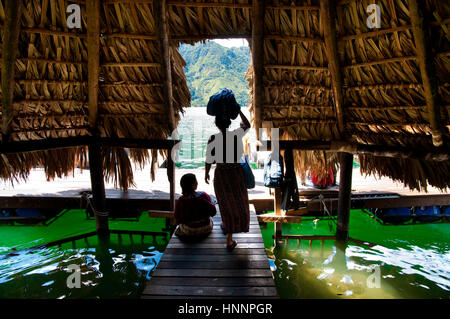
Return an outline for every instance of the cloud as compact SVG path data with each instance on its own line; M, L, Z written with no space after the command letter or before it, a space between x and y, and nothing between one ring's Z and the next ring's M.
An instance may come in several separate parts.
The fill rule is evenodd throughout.
M212 40L223 46L228 47L235 47L248 46L248 43L246 39L242 38L240 39L218 39Z

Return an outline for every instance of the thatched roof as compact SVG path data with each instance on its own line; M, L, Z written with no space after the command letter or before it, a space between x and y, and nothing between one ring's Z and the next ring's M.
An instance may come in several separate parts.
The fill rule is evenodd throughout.
M177 120L183 107L189 106L190 97L183 71L184 62L177 50L179 44L215 38L248 37L254 58L259 52L255 45L263 47L263 54L256 59L256 74L251 66L248 75L251 92L251 109L255 126L280 127L282 139L335 141L341 140L362 145L400 147L418 152L448 151L447 141L450 124L450 60L450 4L446 1L426 0L422 9L430 25L420 29L413 6L416 0L376 0L381 9L381 29L369 29L366 23L368 15L365 8L374 1L283 0L261 1L254 0L184 1L168 0L168 19L172 66L173 109ZM24 5L19 42L19 53L15 65L14 108L10 139L16 141L54 137L59 138L89 134L87 78L86 6L84 1L40 1L22 0ZM101 39L98 128L102 136L114 137L167 138L170 133L164 101L161 59L156 33L153 0L103 0L100 21ZM361 172L384 175L403 182L411 188L425 189L428 184L444 189L450 185L450 162L413 159L403 159L360 154ZM3 178L26 176L28 170L38 163L46 167L49 177L66 173L74 167L76 157L85 158L85 150L79 148L72 151L46 151L27 154L1 155L0 173ZM128 158L122 149L115 149L114 153L105 152L105 163L112 177L118 166L125 173L117 177L124 188L132 182ZM317 158L332 164L337 162L336 152L299 151L295 153L297 170L301 173L315 165ZM65 9L69 3L80 3L84 22L79 32L67 30ZM147 152L134 150L132 154L141 164L151 159ZM264 4L261 20L255 19L259 2ZM4 0L0 8L0 23L5 21ZM254 86L254 73L262 84ZM432 47L422 45L431 39Z
M66 8L72 1L23 1L23 8L19 41L19 52L16 60L13 117L10 129L10 141L21 141L89 135L88 108L88 63L86 6L83 1L74 1L80 4L83 19L81 29L68 30L66 23ZM105 1L101 11L100 28L100 60L98 126L100 136L157 139L166 139L171 133L163 98L163 84L159 49L155 39L155 23L150 3L133 5L127 4L109 4ZM85 148L78 148L71 151L63 150L44 151L36 153L2 156L0 171L2 177L26 176L29 169L38 164L45 167L49 179L72 171L77 163L83 165ZM183 108L190 106L190 95L184 75L185 62L178 52L177 44L171 44L174 107L177 123ZM104 150L104 161L107 175L120 180L120 185L126 189L133 182L130 162L124 150L119 148ZM131 150L131 157L143 165L151 158L147 151ZM5 22L4 0L0 4L0 22ZM133 37L132 34L149 35L154 37Z

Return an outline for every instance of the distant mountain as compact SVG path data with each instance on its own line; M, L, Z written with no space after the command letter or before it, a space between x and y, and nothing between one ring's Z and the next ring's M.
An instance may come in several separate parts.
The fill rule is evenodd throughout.
M190 45L181 45L180 52L188 64L185 69L187 81L191 94L192 107L197 107L206 106L210 96L218 92L220 88L230 88L235 94L237 102L242 106L246 106L249 100L249 91L246 76L251 60L250 52L248 47L238 47L228 48L212 41L208 41L205 43L199 43L194 46Z

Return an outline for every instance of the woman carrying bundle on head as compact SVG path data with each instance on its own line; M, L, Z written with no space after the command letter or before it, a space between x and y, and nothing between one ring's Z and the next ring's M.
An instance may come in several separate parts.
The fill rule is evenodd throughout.
M212 164L216 163L216 167L213 180L215 193L219 207L222 219L222 224L221 226L223 233L227 235L227 243L226 247L230 250L234 249L238 243L232 238L233 233L248 232L250 219L249 212L249 205L247 187L243 168L240 163L240 159L243 154L243 149L242 138L250 128L250 124L248 120L241 111L232 91L224 88L222 91L212 96L209 101L207 111L209 115L215 116L215 123L220 132L209 138L206 154L205 169L205 182L209 184L209 174ZM236 119L239 114L242 121L240 127L233 131L228 131L232 119Z

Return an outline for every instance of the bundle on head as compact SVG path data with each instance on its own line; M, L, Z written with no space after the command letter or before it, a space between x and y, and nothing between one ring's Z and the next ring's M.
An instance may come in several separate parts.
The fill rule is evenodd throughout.
M211 96L207 106L207 114L211 115L216 117L216 125L221 125L230 122L231 124L231 119L236 119L239 114L240 106L237 102L233 93L232 90L224 88L219 92ZM230 126L228 124L226 127Z

